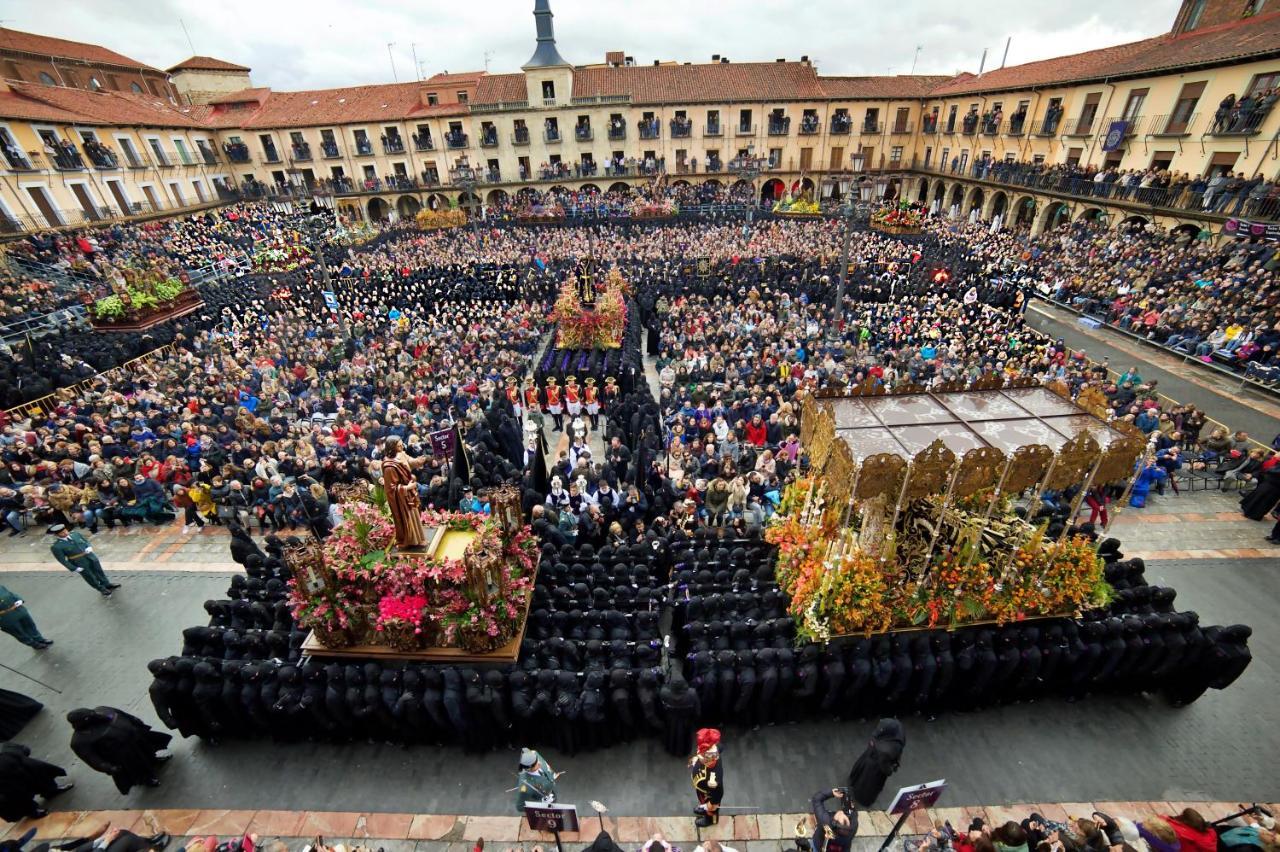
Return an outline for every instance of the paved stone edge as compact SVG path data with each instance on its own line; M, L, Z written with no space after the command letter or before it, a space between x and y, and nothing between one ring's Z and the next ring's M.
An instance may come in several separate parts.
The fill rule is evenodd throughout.
M417 843L430 843L421 852L441 852L452 842L468 848L482 838L488 843L554 843L552 835L531 831L519 815L469 816L401 813L199 809L158 809L146 810L55 811L43 819L0 824L0 840L15 838L34 826L41 841L86 836L105 824L145 835L165 830L176 838L215 835L222 837L256 834L261 838L314 840L318 835L330 843L376 841L393 852L403 852ZM673 844L712 838L741 845L760 842L772 850L795 838L797 823L812 824L807 813L735 815L699 833L691 817L604 817L602 823L589 809L579 814L582 831L561 833L563 842L590 843L602 825L621 844L641 843L659 831ZM1096 810L1141 820L1194 807L1211 821L1239 811L1236 802L1108 802L1038 803L929 809L912 813L901 833L920 834L944 820L961 830L977 816L992 824L1022 819L1034 811L1059 822L1090 814ZM859 811L859 840L881 839L891 831L895 818L881 810Z

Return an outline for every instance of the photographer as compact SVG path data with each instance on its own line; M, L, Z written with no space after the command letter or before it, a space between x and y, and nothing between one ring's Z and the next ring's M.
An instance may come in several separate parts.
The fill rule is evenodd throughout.
M811 799L811 807L816 823L815 829L812 839L812 852L849 852L854 837L857 833L858 825L857 815L845 788L833 788L815 793ZM836 809L830 810L827 803L833 799L836 803Z

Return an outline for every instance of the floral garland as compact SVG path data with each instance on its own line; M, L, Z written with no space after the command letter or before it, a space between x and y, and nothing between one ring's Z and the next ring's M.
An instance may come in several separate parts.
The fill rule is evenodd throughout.
M374 504L359 502L343 506L343 517L323 546L325 568L335 578L322 593L309 592L294 579L289 581L289 599L298 625L319 631L327 641L392 645L402 649L431 645L449 647L468 646L468 637L487 636L486 648L497 647L517 635L526 612L526 602L533 586L537 554L537 540L526 526L507 539L496 522L484 514L429 511L422 512L424 526L476 532L472 545L500 555L507 574L507 594L486 604L469 589L463 560L391 553L396 530L386 510Z
M616 349L621 347L626 324L626 297L629 287L618 271L614 269L607 275L603 292L597 296L594 309L588 310L584 308L579 297L577 280L571 275L564 282L550 316L557 327L556 348L561 349Z
M801 196L793 198L788 197L777 200L773 208L773 213L791 215L815 215L820 213L820 206L817 201Z
M447 228L453 228L466 225L467 219L465 211L460 208L451 208L436 210L424 208L416 215L416 224L421 230L428 231Z
M897 205L884 207L873 214L870 221L873 227L904 232L916 231L922 229L924 224L924 218L923 213L906 202L902 202Z
M781 589L790 597L789 612L796 621L799 638L822 643L834 636L860 632L867 634L908 627L954 627L967 623L992 621L1003 624L1032 617L1071 615L1083 609L1105 606L1113 592L1104 579L1102 562L1086 537L1071 537L1061 544L1042 541L1038 530L1023 522L1025 538L1004 552L975 557L966 547L954 542L940 545L928 565L902 565L858 548L852 530L837 531L833 523L802 523L799 510L811 489L808 478L789 485L782 503L793 511L777 514L766 531L766 540L777 547L775 575Z
M634 218L658 218L674 216L679 212L678 205L671 198L664 198L656 200L637 198L630 206L630 215Z

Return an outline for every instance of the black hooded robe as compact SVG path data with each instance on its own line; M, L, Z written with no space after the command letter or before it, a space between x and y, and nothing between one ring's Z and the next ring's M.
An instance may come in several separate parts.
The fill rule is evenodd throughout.
M891 719L880 719L866 748L856 761L849 773L848 784L854 799L864 808L871 807L881 792L887 780L898 768L900 759L905 746L905 733L899 721Z

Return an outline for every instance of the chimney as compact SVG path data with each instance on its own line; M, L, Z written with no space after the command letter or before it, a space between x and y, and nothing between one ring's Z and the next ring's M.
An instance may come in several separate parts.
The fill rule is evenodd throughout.
M807 55L802 55L800 61L805 64L809 64L809 56Z
M783 58L778 58L774 61L777 63L785 63L787 59Z
M728 64L730 61L728 57L721 57L720 62L722 64Z
M655 59L652 64L657 67L660 63L659 59Z
M550 0L535 0L534 16L536 24L537 44L534 54L522 69L569 66L568 62L559 54L556 46L553 25L553 16L549 4Z
M711 58L712 63L719 62L721 58L720 54L712 54Z

